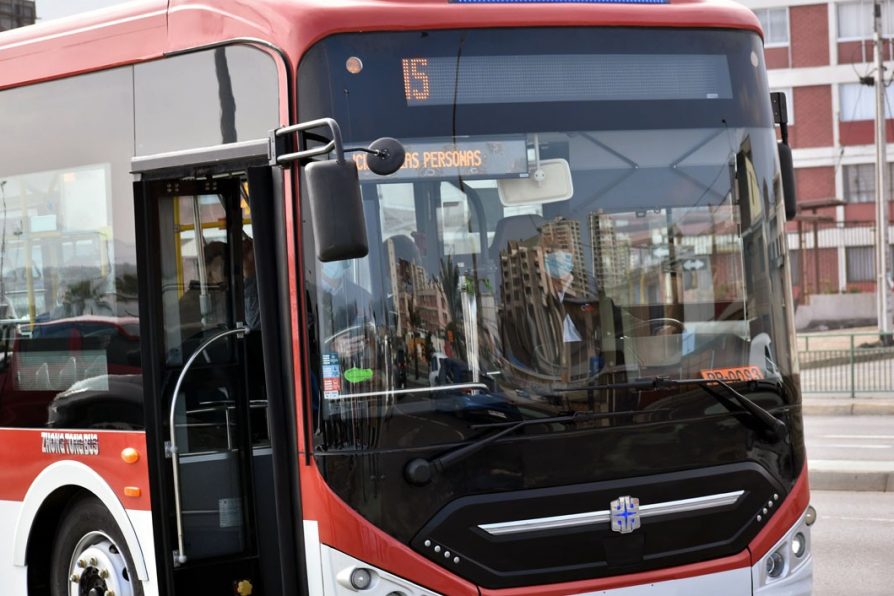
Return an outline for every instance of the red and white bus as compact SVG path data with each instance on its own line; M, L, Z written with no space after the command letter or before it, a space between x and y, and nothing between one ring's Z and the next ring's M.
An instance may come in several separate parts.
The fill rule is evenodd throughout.
M812 580L811 523L784 225L794 199L783 103L768 91L760 26L750 11L730 1L672 0L145 0L0 34L0 529L0 581L6 594L141 596L160 594L491 595L632 594L809 594Z

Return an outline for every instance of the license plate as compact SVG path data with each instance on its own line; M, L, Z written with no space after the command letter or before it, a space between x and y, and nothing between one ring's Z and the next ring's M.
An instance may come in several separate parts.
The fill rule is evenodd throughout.
M759 380L764 379L763 373L759 367L755 366L709 369L700 370L700 374L703 379L713 380L734 381L740 381Z

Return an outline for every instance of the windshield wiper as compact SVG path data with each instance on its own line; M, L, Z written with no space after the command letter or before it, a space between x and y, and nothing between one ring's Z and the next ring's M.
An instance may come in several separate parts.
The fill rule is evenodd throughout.
M730 398L714 391L712 385L717 385L723 388L741 407L764 425L778 440L787 436L787 428L784 422L780 420L746 396L738 391L725 381L718 379L672 379L664 377L653 377L636 379L628 382L586 386L565 391L620 389L630 389L642 391L653 390L661 390L679 386L698 386L706 393L722 403Z
M579 411L571 414L540 418L527 419L513 423L498 423L477 425L472 428L484 428L503 427L497 431L477 439L468 444L449 451L431 460L420 458L415 458L407 463L404 470L404 474L407 481L412 484L422 486L430 482L434 471L441 472L447 468L467 458L500 438L513 433L526 426L557 423L572 423L622 415L651 414L652 412L633 411L623 412L607 412Z
M659 410L632 410L620 412L606 412L580 411L565 415L524 420L513 423L509 422L475 425L475 428L501 428L496 431L430 460L422 458L415 458L407 463L404 470L404 476L409 483L422 486L430 482L435 471L440 472L474 454L495 441L513 433L526 426L557 423L572 423L602 418L653 414ZM711 385L719 385L746 411L763 424L778 440L787 436L787 425L724 381L715 379L671 379L663 377L637 379L628 382L594 385L558 391L603 390L609 389L660 390L680 386L697 386L722 403L730 399L714 391Z

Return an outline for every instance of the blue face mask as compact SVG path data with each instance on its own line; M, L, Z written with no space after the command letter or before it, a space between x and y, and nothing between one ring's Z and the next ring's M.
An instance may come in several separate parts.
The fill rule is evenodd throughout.
M338 288L341 284L343 275L350 267L350 261L346 260L334 261L322 263L320 269L320 280L324 288L328 291L332 291Z
M342 260L340 261L333 261L322 263L321 271L326 277L337 278L350 267L350 262L347 260Z
M555 251L545 255L545 264L548 275L555 278L562 278L570 274L573 268L573 258L570 252L564 251Z

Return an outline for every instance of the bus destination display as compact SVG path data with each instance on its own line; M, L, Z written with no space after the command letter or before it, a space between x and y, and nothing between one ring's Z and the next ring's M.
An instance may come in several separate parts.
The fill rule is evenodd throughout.
M528 175L527 143L525 134L485 139L463 138L425 141L405 144L406 158L403 166L398 172L386 177L377 176L368 169L366 153L354 153L353 158L357 166L361 180L390 181L401 181L434 178L494 178L523 177Z
M576 55L507 55L448 57L404 57L401 62L405 98L408 106L417 106L594 101L648 101L732 99L732 87L727 56L718 54L580 54Z

